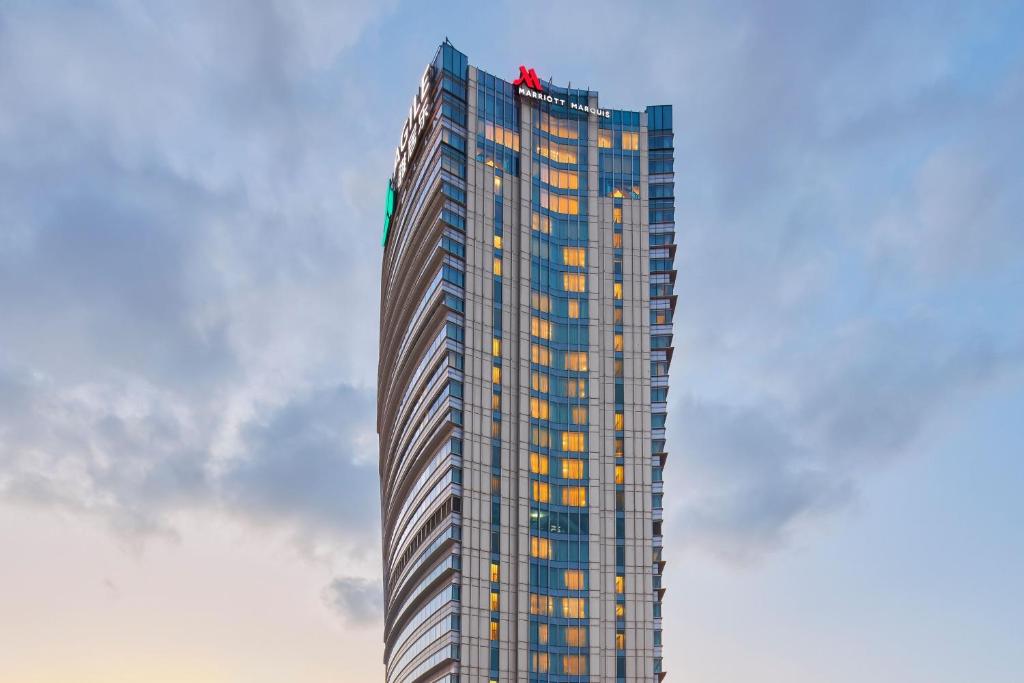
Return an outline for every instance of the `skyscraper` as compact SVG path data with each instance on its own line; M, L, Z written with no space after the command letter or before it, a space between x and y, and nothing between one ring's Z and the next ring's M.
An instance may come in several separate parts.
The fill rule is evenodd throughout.
M509 68L510 82L468 65L467 57L445 41L424 72L401 136L387 193L384 222L378 403L385 601L385 659L388 683L508 681L655 681L662 678L662 510L666 412L675 295L673 142L671 106L648 106L643 112L611 109L593 92L545 83L531 67Z

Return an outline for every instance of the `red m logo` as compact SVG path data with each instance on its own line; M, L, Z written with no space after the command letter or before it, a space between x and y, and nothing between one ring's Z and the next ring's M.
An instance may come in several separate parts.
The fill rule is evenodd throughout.
M513 82L513 85L523 85L534 90L543 91L543 87L534 69L527 69L524 65L519 66L520 73L519 77Z

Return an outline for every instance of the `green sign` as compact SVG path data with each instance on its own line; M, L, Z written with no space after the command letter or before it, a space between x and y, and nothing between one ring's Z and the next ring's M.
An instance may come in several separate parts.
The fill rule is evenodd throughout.
M385 215L382 242L382 246L386 245L394 211L395 199L395 193L393 181L389 178L387 189L385 208Z

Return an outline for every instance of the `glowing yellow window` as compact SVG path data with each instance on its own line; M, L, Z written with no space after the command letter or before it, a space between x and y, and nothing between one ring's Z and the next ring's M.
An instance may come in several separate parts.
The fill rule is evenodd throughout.
M587 351L570 351L565 354L565 370L575 370L578 372L587 372Z
M615 465L615 484L624 484L624 467L621 465Z
M532 497L534 501L544 503L550 502L550 487L548 483L534 481L532 484Z
M612 130L598 129L598 148L612 148Z
M634 132L622 131L622 150L638 151L639 147L639 132Z
M586 507L586 487L567 486L562 488L562 504L567 506L576 507Z
M579 202L578 198L555 194L546 190L540 190L540 206L555 212L564 214L575 215L579 214Z
M624 575L615 575L615 592L618 594L624 594Z
M615 441L615 457L620 459L624 457L624 439L618 438Z
M499 640L499 622L495 620L490 620L490 640Z
M623 224L623 212L622 207L613 207L613 222L616 224ZM621 239L621 233L616 233L620 235L620 241Z
M586 618L586 598L561 598L561 616L567 618Z
M581 655L563 655L562 658L563 673L571 675L582 675L587 673L587 660L585 656Z
M572 647L585 647L587 644L587 632L585 627L577 627L567 626L565 630L565 635L566 645Z
M618 324L623 324L623 308L619 307L613 308L613 323Z
M588 424L588 408L585 406L576 406L571 408L571 423L577 425L584 425Z
M547 374L534 371L531 374L531 388L536 391L547 393L549 390L549 378Z
M623 351L623 334L615 334L613 338L613 345L614 351L619 352Z
M492 421L492 438L501 438L501 421Z
M586 252L584 248L578 247L563 247L562 251L563 257L563 263L570 266L585 267L586 265Z
M501 366L492 366L492 382L495 384L501 384Z
M548 419L549 415L549 404L546 400L535 398L531 398L530 401L531 417L539 419Z
M568 300L568 305L567 310L569 318L575 319L579 318L580 312L580 305L579 301L574 299Z
M535 537L531 537L531 556L536 558L545 559L551 559L552 555L552 548L551 541L547 539Z
M502 249L503 243L503 239L501 235L494 235L493 242L495 250Z
M584 578L582 570L568 569L564 571L564 584L567 589L572 590L583 590L584 584Z
M502 348L501 339L498 337L492 337L492 355L495 357L500 357Z
M563 287L566 292L586 292L586 274L563 273Z
M542 156L557 162L571 164L577 163L577 149L575 145L564 145L549 141L543 140L538 144L537 152Z
M536 615L552 615L554 611L554 599L550 596L530 594L530 613Z
M552 335L552 322L533 316L531 319L531 335L547 340L551 339Z
M566 381L566 393L568 397L587 398L587 379L570 379Z
M616 631L615 640L615 646L617 650L625 650L625 635L624 631Z
M502 262L500 258L496 257L493 260L493 274L496 276L502 276Z
M502 181L501 177L496 175L494 178L494 191L496 195L501 195L502 189Z
M497 393L492 393L492 410L501 410L501 394Z
M625 607L624 603L616 603L615 610L615 614L616 618L625 618Z
M566 479L582 479L584 468L582 459L568 458L564 458L562 461L562 477Z
M623 377L624 364L622 359L615 359L613 363L613 372L615 377Z
M531 305L536 309L544 313L550 313L551 309L550 297L546 294L535 292L531 292Z
M533 230L541 232L545 234L550 234L551 228L551 217L533 213L531 220L531 226Z
M623 237L621 233L614 233L612 240L612 246L617 249L621 249L623 245Z
M534 344L531 347L531 358L532 362L539 365L548 366L550 365L551 352L548 348Z
M549 464L548 457L540 454L530 453L530 471L536 474L547 475L549 472Z
M501 477L498 475L491 475L491 492L494 493L500 494L501 490Z
M549 666L549 655L546 653L532 653L532 671L540 673L547 673Z
M613 293L614 299L619 300L623 299L623 290L622 283L615 282L613 286Z
M538 446L544 448L548 448L550 444L550 437L549 432L546 428L538 427L531 427L531 445Z
M492 562L490 565L490 581L494 582L498 582L500 577L499 563Z
M562 450L569 452L582 452L585 447L585 440L583 432L572 432L568 431L562 433Z
M616 431L624 431L624 414L616 411L614 421Z
M540 181L560 189L578 189L579 185L579 177L575 172L552 169L546 165L540 166Z

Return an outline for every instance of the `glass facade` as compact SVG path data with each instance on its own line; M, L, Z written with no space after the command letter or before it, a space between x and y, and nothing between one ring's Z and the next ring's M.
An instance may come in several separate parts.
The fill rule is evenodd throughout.
M445 42L424 74L399 149L387 212L383 267L378 411L384 558L387 681L629 681L662 679L661 626L662 574L661 537L666 407L674 304L674 191L671 106L648 107L644 112L599 109L597 93L536 83L529 90L470 66L466 56Z

